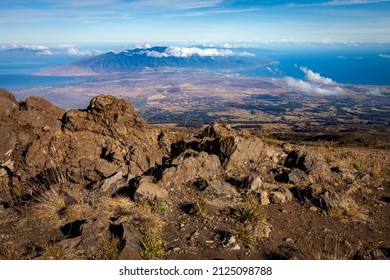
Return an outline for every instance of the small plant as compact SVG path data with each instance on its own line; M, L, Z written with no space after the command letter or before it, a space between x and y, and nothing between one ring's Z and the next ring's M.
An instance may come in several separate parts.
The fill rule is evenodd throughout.
M255 241L255 237L253 236L252 231L249 227L238 227L238 228L235 232L235 234L242 243L244 245L247 247L251 246L254 242Z
M204 191L208 186L208 183L206 179L201 177L197 177L199 178L196 178L194 182L192 184L196 189L200 191Z
M101 240L99 244L100 253L101 255L101 259L106 260L114 260L118 259L119 254L119 250L120 240L116 237L112 235L108 235L110 236L104 236Z
M305 206L310 207L314 205L313 201L311 200L313 199L311 199L306 196L304 196L301 201L301 204Z
M264 208L260 206L259 205L254 199L250 198L249 198L243 206L233 210L234 215L241 223L250 222L266 222L266 218Z
M143 234L143 241L141 242L140 249L140 254L143 259L152 260L160 259L162 258L164 254L163 241L160 236L159 236L155 233L149 232L147 232Z
M343 206L341 207L333 208L329 209L329 211L328 212L331 217L339 220L343 220L351 218L356 217L358 213L357 209L345 206Z
M206 218L207 214L207 210L205 209L204 204L203 202L197 201L194 205L193 209L193 213L197 216L202 219Z
M156 198L148 200L148 202L153 213L154 212L158 212L162 213L168 210L169 209L169 205L163 200Z

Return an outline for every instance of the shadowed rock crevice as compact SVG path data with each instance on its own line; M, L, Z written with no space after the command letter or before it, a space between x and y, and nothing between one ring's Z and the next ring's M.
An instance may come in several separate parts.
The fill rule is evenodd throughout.
M79 220L72 222L68 223L61 227L60 228L61 231L63 235L67 238L74 238L80 236L81 236L82 232L81 227L86 221L87 220Z

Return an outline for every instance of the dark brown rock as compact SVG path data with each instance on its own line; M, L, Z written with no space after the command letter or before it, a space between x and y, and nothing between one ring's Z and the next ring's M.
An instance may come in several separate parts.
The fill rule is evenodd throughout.
M17 141L16 136L12 129L5 126L0 126L0 163L3 163L12 158L11 157L11 156L15 149L15 146Z

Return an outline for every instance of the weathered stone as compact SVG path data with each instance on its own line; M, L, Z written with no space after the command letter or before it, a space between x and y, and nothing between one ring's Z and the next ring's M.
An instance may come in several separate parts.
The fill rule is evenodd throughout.
M9 99L4 97L0 97L0 116L4 116L5 117L13 113L13 111L17 110L18 106L16 102L13 102L13 101Z
M279 204L287 202L292 200L293 196L291 192L288 189L284 188L279 188L271 192L270 197L270 201L273 203Z
M80 236L76 236L78 237L71 238L67 238L59 241L57 244L58 245L65 249L72 249L78 245L81 241L82 237Z
M227 169L233 169L245 165L250 162L258 162L262 159L263 155L263 150L264 145L262 141L257 138L253 138L247 139L235 137L236 138L227 138L221 139L221 149L225 154L227 159L224 163Z
M317 165L318 163L318 159L311 154L312 153L301 151L303 150L293 150L288 154L284 165L289 168L297 168L304 171L309 172L314 169Z
M134 109L130 103L123 99L119 99L112 96L104 95L100 95L92 99L86 111L70 110L64 117L64 127L72 131L79 131L88 130L96 133L113 137L128 137L135 136L138 140L142 141L141 133L146 132L146 123Z
M215 196L231 197L235 197L239 195L239 194L235 187L228 183L224 181L218 180L212 180L208 182L208 185L205 191L206 194L217 195Z
M257 238L255 239L269 238L270 234L272 231L271 227L267 224L263 223L258 223L254 225L252 229L253 236Z
M117 173L106 179L102 180L97 188L98 188L100 192L106 195L111 195L113 194L127 183L127 181L122 171L117 172Z
M303 171L297 168L293 168L288 174L288 179L290 183L297 184L306 185L310 184L310 180L306 173Z
M141 235L139 231L132 225L128 223L122 223L123 231L123 235L120 239L124 240L124 246L119 255L118 259L121 260L138 260L142 259L140 255L139 248L139 244L141 244Z
M106 160L98 159L95 166L95 171L104 178L107 178L113 175L118 170L118 166L107 161Z
M177 185L185 184L197 178L202 178L211 179L217 175L221 167L220 161L217 156L208 154L204 152L199 152L201 153L196 153L192 156L186 157L186 153L184 153L177 158L172 163L174 166L167 169L163 172L162 179L162 184L166 186L174 185L179 186Z
M260 194L260 201L261 205L268 205L270 202L269 198L269 194L268 191L261 191Z
M90 220L85 223L81 226L81 240L76 247L81 248L85 251L86 256L90 259L97 259L101 257L101 251L102 243L106 237L109 233L110 221L108 217L100 217L95 220Z
M10 159L13 151L14 151L16 143L16 136L14 132L9 128L4 126L0 126L0 163L3 163Z
M163 188L153 183L153 178L148 176L147 177L143 177L139 182L138 188L136 190L134 194L134 199L137 200L142 200L158 198L159 199L166 199L168 195L168 192Z
M283 166L294 169L299 169L303 171L307 174L309 174L309 180L312 184L313 182L327 184L332 184L334 180L331 169L329 167L325 162L321 156L315 156L311 153L300 150L292 150L288 155ZM297 173L293 174L292 178L296 180L305 179Z
M248 178L249 184L249 189L253 191L257 191L257 192L261 190L263 185L263 181L261 177L259 176L250 176L252 177Z
M218 138L236 136L249 136L250 134L246 131L241 130L239 131L234 129L228 124L222 124L214 122L203 130L202 135L203 137Z
M323 209L330 209L334 208L345 209L357 209L357 205L355 201L350 197L346 195L332 191L328 190L330 191L325 191L325 193L319 196L320 200L320 204Z

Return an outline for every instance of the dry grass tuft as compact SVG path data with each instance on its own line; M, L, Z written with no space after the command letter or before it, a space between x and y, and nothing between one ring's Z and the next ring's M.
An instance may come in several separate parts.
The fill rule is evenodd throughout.
M4 240L0 246L0 260L18 260L22 259L23 251L23 250L20 244L16 244L12 241L9 240L9 241L4 242Z
M49 260L73 260L77 258L66 249L56 244L47 244L43 247L43 251L41 257L40 255L40 259Z
M36 203L31 206L30 215L41 221L42 221L51 225L56 225L60 222L60 218L59 213L66 209L66 204L63 195L56 191L52 189L41 194L36 200Z
M100 257L104 260L114 260L118 259L119 254L119 250L120 240L116 237L112 235L108 235L110 236L103 236L99 243Z
M139 225L137 226L142 230L147 229L147 231L152 232L156 232L154 233L160 232L165 223L165 222L157 213L153 212L152 208L147 201L143 201L138 203L137 202L137 206L133 208L133 215L131 218L131 222L132 222Z
M318 251L314 251L305 259L320 260L351 260L359 249L359 245L357 248L344 250L342 248L342 244L343 244L339 239L335 238L329 238L331 239L326 239L325 242L324 248L322 248Z
M128 198L124 196L117 196L115 197L104 197L101 202L104 207L104 211L108 213L109 214L121 215L125 215L131 212L135 206L135 203L133 202Z
M65 212L64 214L64 218L66 222L71 222L79 220L86 220L90 219L93 215L93 210L91 206L87 204L72 204L67 207Z

